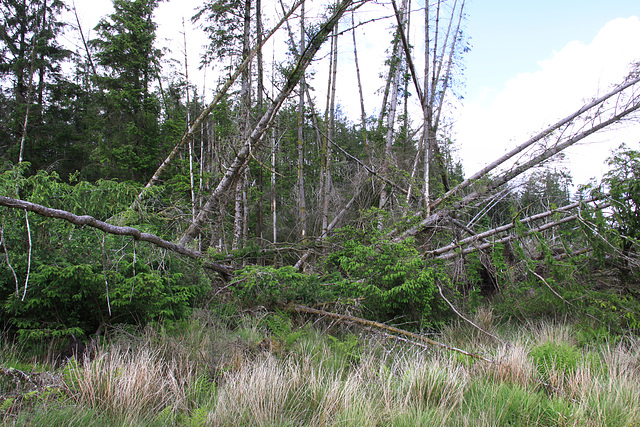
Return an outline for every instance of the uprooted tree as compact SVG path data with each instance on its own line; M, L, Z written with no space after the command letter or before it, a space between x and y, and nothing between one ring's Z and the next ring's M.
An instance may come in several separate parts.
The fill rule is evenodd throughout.
M0 228L0 294L3 311L0 320L25 338L80 336L102 330L107 324L183 317L197 301L239 308L259 305L325 315L332 310L354 312L371 319L366 327L401 318L419 328L437 327L452 314L462 317L486 297L515 317L569 313L588 316L609 328L640 328L638 296L629 284L638 280L638 240L640 236L638 193L639 159L637 151L622 148L610 161L611 170L601 184L570 195L570 178L549 166L555 157L592 134L636 119L640 103L640 77L634 72L625 80L466 179L451 156L448 135L443 125L459 74L458 59L466 49L462 25L465 1L439 1L424 9L424 43L409 41L412 9L408 1L375 9L393 23L380 116L368 119L365 106L357 58L358 31L366 22L356 23L353 12L368 6L366 1L338 1L316 22L310 22L300 0L288 7L279 5L282 16L270 32L262 34L260 2L224 2L209 0L196 17L228 26L228 33L213 32L207 60L223 54L234 65L208 105L199 99L182 104L181 98L191 83L179 78L143 102L163 102L164 121L154 137L172 140L153 160L157 171L138 183L119 183L108 179L88 182L84 169L62 179L54 172L29 170L29 163L4 164L0 178L0 206L4 206ZM337 112L333 98L337 87L338 43L351 31L362 115L360 125L352 125ZM271 90L264 90L262 49L285 26L290 59L274 65ZM326 111L321 115L305 76L312 64L322 67L325 52L329 66ZM104 139L96 153L119 149ZM411 111L410 93L418 97L418 114ZM221 52L227 36L235 37L233 47ZM338 320L359 321L357 317L333 313ZM241 76L238 97L230 92ZM298 41L293 35L296 24L301 29ZM147 83L161 76L144 75ZM108 93L113 101L124 93ZM96 45L111 49L106 40ZM424 45L421 54L412 45Z

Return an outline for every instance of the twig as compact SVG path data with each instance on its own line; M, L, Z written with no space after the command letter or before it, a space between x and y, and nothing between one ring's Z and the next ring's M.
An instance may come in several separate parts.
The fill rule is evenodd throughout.
M462 319L477 329L481 332L492 338L496 340L509 348L510 344L506 342L482 328L469 319L462 315L449 300L445 297L440 286L436 281L436 285L439 291L440 295L443 299L456 314Z

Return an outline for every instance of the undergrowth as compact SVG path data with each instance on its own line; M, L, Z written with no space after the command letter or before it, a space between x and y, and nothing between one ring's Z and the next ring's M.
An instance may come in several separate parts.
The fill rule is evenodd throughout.
M93 358L72 359L58 369L21 360L20 348L3 341L0 362L1 367L18 369L32 378L41 378L45 373L60 380L31 385L4 374L0 383L0 414L4 425L118 425L259 426L275 425L344 426L440 426L516 425L527 426L630 426L640 421L640 350L637 340L629 338L588 348L580 345L572 326L547 323L530 324L526 327L496 326L489 314L480 312L474 319L506 343L494 341L462 323L446 327L437 339L488 355L495 363L475 360L457 353L413 347L407 343L341 326L300 324L281 313L263 313L239 317L231 330L209 312L199 310L187 321L167 327L155 323L136 335L114 329Z

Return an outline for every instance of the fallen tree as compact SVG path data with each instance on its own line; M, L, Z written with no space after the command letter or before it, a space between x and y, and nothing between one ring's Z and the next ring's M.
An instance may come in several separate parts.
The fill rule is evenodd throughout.
M65 220L75 225L82 227L86 226L95 228L110 234L126 236L130 236L139 241L145 241L153 244L161 248L195 259L203 261L203 266L226 277L233 274L234 268L229 266L205 260L203 254L199 251L185 247L163 239L153 234L142 232L134 227L112 225L88 215L76 215L67 211L46 207L41 205L18 199L0 196L0 206L29 211L45 217Z
M415 342L428 344L432 346L460 353L473 358L482 360L493 363L492 360L485 357L479 354L470 352L439 342L418 334L378 322L365 319L353 316L335 313L313 308L297 304L294 304L289 308L298 313L312 314L319 316L331 318L343 322L352 323L387 333L393 336L399 336L407 338Z

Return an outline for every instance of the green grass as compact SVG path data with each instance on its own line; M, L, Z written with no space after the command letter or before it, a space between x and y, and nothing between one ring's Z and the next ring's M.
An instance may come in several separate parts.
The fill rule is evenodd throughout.
M356 329L331 335L315 327L286 327L275 337L262 317L240 319L235 330L224 329L205 311L169 330L157 324L137 335L113 333L92 361L72 362L52 373L63 381L56 386L34 390L4 378L0 380L0 415L3 425L194 426L625 426L640 425L640 347L633 337L587 348L579 346L572 326L542 323L518 327L493 327L487 319L484 325L510 345L498 342L459 323L444 330L439 340L490 356L494 364L435 349L427 350L371 334L358 336ZM39 369L55 369L20 359L20 348L4 344L0 358L0 366Z

